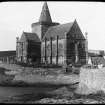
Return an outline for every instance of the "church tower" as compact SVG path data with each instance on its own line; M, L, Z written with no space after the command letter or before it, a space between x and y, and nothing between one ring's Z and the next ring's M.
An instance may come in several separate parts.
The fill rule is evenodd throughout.
M44 2L44 4L42 8L41 14L38 22L34 23L33 22L31 26L32 28L32 33L36 33L39 37L41 40L50 26L58 25L59 23L52 22L52 21L49 9L47 3L48 2Z
M52 21L49 10L47 3L48 2L45 2L42 8L41 14L39 20L39 22L44 23L52 23Z

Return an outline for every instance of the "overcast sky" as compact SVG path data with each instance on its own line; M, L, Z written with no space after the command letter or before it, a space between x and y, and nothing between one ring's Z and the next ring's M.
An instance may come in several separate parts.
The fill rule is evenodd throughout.
M62 2L57 2L51 1L53 2L47 1L48 5L51 15L52 19L54 22L58 22L62 24L64 23L68 23L73 21L76 19L84 35L85 35L85 32L88 32L88 44L89 49L101 50L105 50L105 3L103 2ZM0 51L7 50L15 50L16 48L16 37L18 36L20 37L23 31L30 32L31 32L31 24L38 21L39 19L42 8L44 2L39 1L41 2L36 1L38 2L1 2L0 5Z

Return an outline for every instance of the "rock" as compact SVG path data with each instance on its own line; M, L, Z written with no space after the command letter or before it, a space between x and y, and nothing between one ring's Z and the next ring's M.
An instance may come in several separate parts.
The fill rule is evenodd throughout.
M36 102L36 103L47 104L67 104L69 101L66 99L59 99L47 98L43 98L45 99L41 99L41 100Z
M58 95L60 97L64 97L62 98L66 97L64 98L69 98L74 96L74 93L68 90L67 87L63 87L61 88L60 88L52 92L52 94Z

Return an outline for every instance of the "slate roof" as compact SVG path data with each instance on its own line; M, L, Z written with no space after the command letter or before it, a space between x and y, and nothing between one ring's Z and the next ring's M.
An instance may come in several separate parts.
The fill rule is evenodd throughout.
M31 41L40 42L40 40L37 34L33 33L26 32L22 33L24 34L27 40Z
M100 54L96 54L94 53L88 52L88 56L92 57L96 57L100 56Z
M45 22L52 23L52 21L49 10L47 3L46 1L43 6L41 14L39 20L39 22Z
M59 38L64 38L66 36L64 34L70 31L71 28L74 22L70 22L72 23L68 23L54 26L50 27L43 38L44 41L45 37L48 39L51 37L56 37L58 34Z

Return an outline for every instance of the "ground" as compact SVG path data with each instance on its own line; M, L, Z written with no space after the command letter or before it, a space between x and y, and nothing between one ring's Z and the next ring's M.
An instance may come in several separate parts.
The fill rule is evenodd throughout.
M12 65L8 64L0 64L0 65L1 68L5 68L6 69L5 74L12 76L14 75L13 81L23 81L27 83L46 83L61 84L72 84L80 81L77 80L79 80L79 76L75 74L68 73L64 73L66 72L62 69L64 68L38 68L26 67L22 67L18 65L10 64Z
M74 91L78 88L79 76L77 74L65 73L63 69L59 68L55 69L49 68L51 69L34 68L28 67L24 67L26 68L17 65L11 64L12 65L4 64L0 64L1 72L0 78L1 76L0 83L1 85L5 84L4 87L8 83L12 85L14 86L16 85L17 87L20 83L20 86L25 86L25 87L33 85L35 88L33 93L22 94L20 95L15 95L6 99L1 102L4 103L38 103L45 104L45 103L49 104L53 103L53 104L57 103L61 104L65 103L66 104L81 104L79 103L86 104L105 103L105 95L103 92L99 92L94 94L84 95L78 94ZM5 75L4 75L3 70L5 71ZM5 77L3 79L2 76L4 76ZM6 76L7 79L5 79Z

